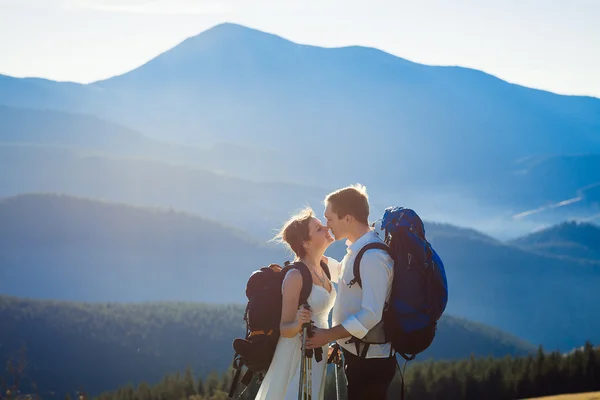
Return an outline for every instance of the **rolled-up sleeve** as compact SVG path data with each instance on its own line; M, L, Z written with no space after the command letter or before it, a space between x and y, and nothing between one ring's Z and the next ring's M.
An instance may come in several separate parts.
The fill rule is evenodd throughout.
M341 324L344 328L347 331L353 336L359 338L363 338L368 333L368 329L362 324L358 321L357 317L353 315L348 318Z
M368 332L372 328L381 321L384 306L387 299L388 290L393 276L393 262L389 255L379 250L373 250L365 253L360 264L360 271L362 283L362 298L360 310L355 314L347 318L341 325L352 335L360 339L364 337Z

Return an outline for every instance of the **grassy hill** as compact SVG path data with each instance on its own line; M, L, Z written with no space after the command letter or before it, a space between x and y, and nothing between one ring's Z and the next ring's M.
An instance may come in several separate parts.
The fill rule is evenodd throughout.
M548 396L525 399L522 400L600 400L600 392L590 392L588 393L566 394L560 395Z
M94 393L115 389L128 383L157 382L167 373L185 370L188 365L199 375L205 376L214 371L221 373L227 370L233 356L231 344L234 338L244 335L243 305L221 305L185 302L151 302L124 304L109 302L94 303L41 300L0 296L0 319L4 323L0 334L0 360L6 360L25 344L27 351L27 371L45 394L52 390L61 398L66 391L84 390ZM487 326L447 315L441 320L437 340L420 360L429 358L442 359L466 358L471 355L484 356L526 355L536 351L534 346L505 333Z

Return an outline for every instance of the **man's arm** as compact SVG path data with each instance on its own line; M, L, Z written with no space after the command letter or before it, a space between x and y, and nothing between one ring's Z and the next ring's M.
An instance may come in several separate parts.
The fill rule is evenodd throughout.
M371 329L381 321L388 291L393 275L393 262L387 253L377 250L372 250L365 253L361 261L360 270L362 282L362 294L361 309L355 314L346 319L342 324L351 335L360 339L364 337L368 332Z

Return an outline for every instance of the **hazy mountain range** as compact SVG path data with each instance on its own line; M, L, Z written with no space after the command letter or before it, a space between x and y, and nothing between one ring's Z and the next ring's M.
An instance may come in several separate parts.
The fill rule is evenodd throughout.
M514 221L510 216L579 196L577 191L600 182L600 99L588 97L559 95L515 85L479 71L465 68L429 66L412 62L375 49L362 47L324 48L294 43L278 36L233 24L221 24L185 41L130 72L106 80L85 85L44 80L0 77L0 105L87 114L123 125L130 140L143 147L139 138L133 139L131 129L163 142L180 143L166 146L164 157L149 149L145 152L161 158L189 160L245 178L294 182L327 188L362 181L385 203L402 202L418 205L428 217L473 226L498 235L513 235L543 223L555 223L567 217L592 218L599 194L585 190L574 208L563 206ZM212 156L202 156L198 149L181 149L192 145L208 151L217 144ZM79 145L90 147L94 140ZM124 152L114 146L110 152Z
M83 301L172 301L235 302L246 303L245 284L252 271L274 262L281 264L291 256L281 245L255 239L243 231L190 214L171 210L149 209L66 196L44 195L23 195L4 199L0 203L0 250L2 266L0 278L0 292L16 296ZM447 312L502 329L535 344L541 344L551 349L567 350L587 340L600 341L598 320L594 317L600 310L600 298L596 289L600 284L600 262L586 259L587 254L568 259L527 250L515 245L504 243L473 230L427 222L427 236L444 260L451 292ZM326 254L341 259L345 251L342 242L336 242Z
M13 349L22 330L38 355L33 367L51 384L48 359L62 353L67 364L79 363L78 354L99 343L108 363L127 358L123 365L151 378L182 365L188 348L203 340L195 349L225 349L236 329L248 274L261 266L291 258L279 244L268 242L287 217L302 206L312 205L320 218L326 193L357 181L368 185L374 221L390 204L414 208L427 222L427 236L446 264L450 288L448 316L430 354L459 358L471 353L522 354L537 345L567 351L589 340L600 343L600 252L600 169L600 99L556 94L515 85L480 71L458 67L427 66L366 47L324 48L294 43L278 36L233 24L221 24L185 41L130 72L89 85L0 75L0 293L19 298L0 298L0 320L11 321L2 352ZM114 305L115 302L231 302L230 306L157 305L160 325L149 321L150 305ZM216 325L224 336L205 331L190 333L199 322L212 321L225 306L231 313ZM186 338L173 358L160 353L174 336ZM79 333L74 338L45 317L48 310ZM195 364L204 371L209 365L226 366L230 353ZM115 340L130 335L153 350L139 355L134 343ZM327 254L341 259L345 244L336 241ZM119 383L124 369L106 378L98 387ZM49 340L37 346L32 338L41 330ZM67 351L53 349L51 343L75 346ZM112 302L111 307L81 302ZM76 372L89 377L88 366ZM95 321L90 331L82 321ZM75 301L55 304L47 299Z

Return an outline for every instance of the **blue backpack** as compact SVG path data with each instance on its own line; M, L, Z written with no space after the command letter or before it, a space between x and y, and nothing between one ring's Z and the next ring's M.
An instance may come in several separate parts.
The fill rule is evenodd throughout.
M393 351L400 354L405 360L410 361L430 346L435 336L438 321L445 310L448 298L448 288L445 270L442 261L425 237L424 223L414 210L402 207L388 207L381 220L381 235L385 244L380 242L370 243L362 247L357 254L353 267L354 278L349 284L361 283L360 271L359 267L363 254L370 249L386 250L394 261L394 275L390 298L384 310L382 321L363 339L352 338L354 342L366 344L362 356L366 355L369 343L391 343Z

